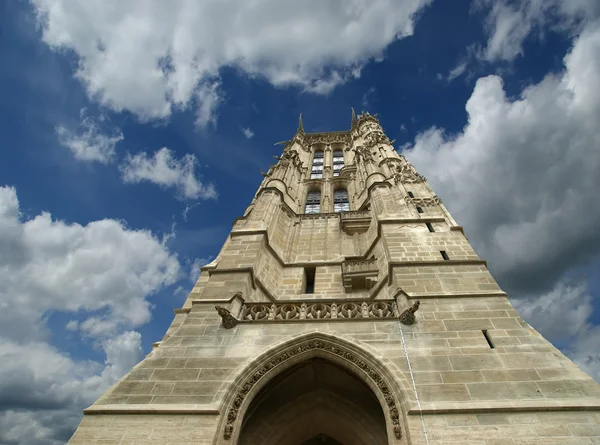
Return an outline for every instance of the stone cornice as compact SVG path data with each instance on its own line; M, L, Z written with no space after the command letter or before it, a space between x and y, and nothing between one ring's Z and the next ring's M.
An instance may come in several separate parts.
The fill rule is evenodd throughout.
M508 400L504 401L476 401L454 402L421 402L421 409L415 404L411 404L407 411L407 415L434 414L464 414L487 413L506 413L529 412L568 411L600 411L600 398L582 398L578 399L556 399L534 400L512 401Z
M216 405L184 404L171 405L163 404L108 404L106 405L93 405L83 410L83 413L87 415L110 414L193 414L218 415L220 412Z

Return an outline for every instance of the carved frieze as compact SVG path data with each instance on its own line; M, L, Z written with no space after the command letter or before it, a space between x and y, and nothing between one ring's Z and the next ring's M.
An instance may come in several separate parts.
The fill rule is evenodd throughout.
M322 144L326 145L337 144L342 144L346 146L350 145L350 136L348 132L338 132L334 133L321 133L305 134L306 142L309 146L315 144Z
M292 347L269 360L264 365L245 380L238 390L228 410L223 436L226 441L232 437L235 422L239 414L240 409L247 395L258 382L268 373L289 360L301 354L315 350L320 350L336 356L350 363L357 368L369 378L379 390L385 401L389 416L392 423L392 428L396 439L402 439L402 430L400 420L400 414L393 392L379 372L361 358L351 351L324 340L311 340L296 346Z
M436 194L432 197L427 197L423 198L417 197L411 197L407 195L405 198L406 201L417 206L425 207L430 206L435 206L441 204L440 198Z
M386 319L398 317L398 310L393 300L379 300L375 302L364 302L343 300L338 302L291 302L267 304L263 303L246 303L242 308L239 320L248 321L299 321L304 320L308 321L323 320L365 319Z

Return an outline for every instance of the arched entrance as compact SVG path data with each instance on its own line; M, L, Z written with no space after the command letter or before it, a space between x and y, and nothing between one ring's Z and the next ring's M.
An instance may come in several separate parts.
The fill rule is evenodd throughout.
M277 444L300 445L382 445L388 443L385 418L379 402L369 387L352 373L329 361L321 358L312 358L296 365L278 375L263 388L250 405L243 420L238 445L273 445Z
M404 417L399 410L402 388L391 372L390 364L384 358L377 358L355 343L351 343L334 335L319 332L296 337L271 348L241 370L230 386L221 408L224 415L215 444L248 445L269 444L306 445L319 443L337 445L403 444Z

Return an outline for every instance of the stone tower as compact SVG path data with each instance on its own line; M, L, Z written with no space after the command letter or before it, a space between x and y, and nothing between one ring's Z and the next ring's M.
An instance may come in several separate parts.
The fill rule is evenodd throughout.
M89 408L69 444L160 445L297 445L320 444L368 445L383 444L443 445L600 444L600 387L517 315L508 298L489 273L486 262L473 251L465 235L423 177L391 145L375 115L353 113L350 131L306 134L302 124L267 173L249 207L236 221L216 260L202 268L201 276L165 335L149 355Z

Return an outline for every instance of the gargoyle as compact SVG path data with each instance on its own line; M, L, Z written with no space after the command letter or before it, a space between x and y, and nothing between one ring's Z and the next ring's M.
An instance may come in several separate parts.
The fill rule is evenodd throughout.
M420 301L416 301L414 304L406 309L400 314L399 319L400 322L406 325L411 325L415 323L416 321L415 313L418 309L420 305Z
M215 306L215 308L222 319L222 324L224 328L229 329L233 328L237 325L238 321L233 315L231 315L230 311L220 306Z

